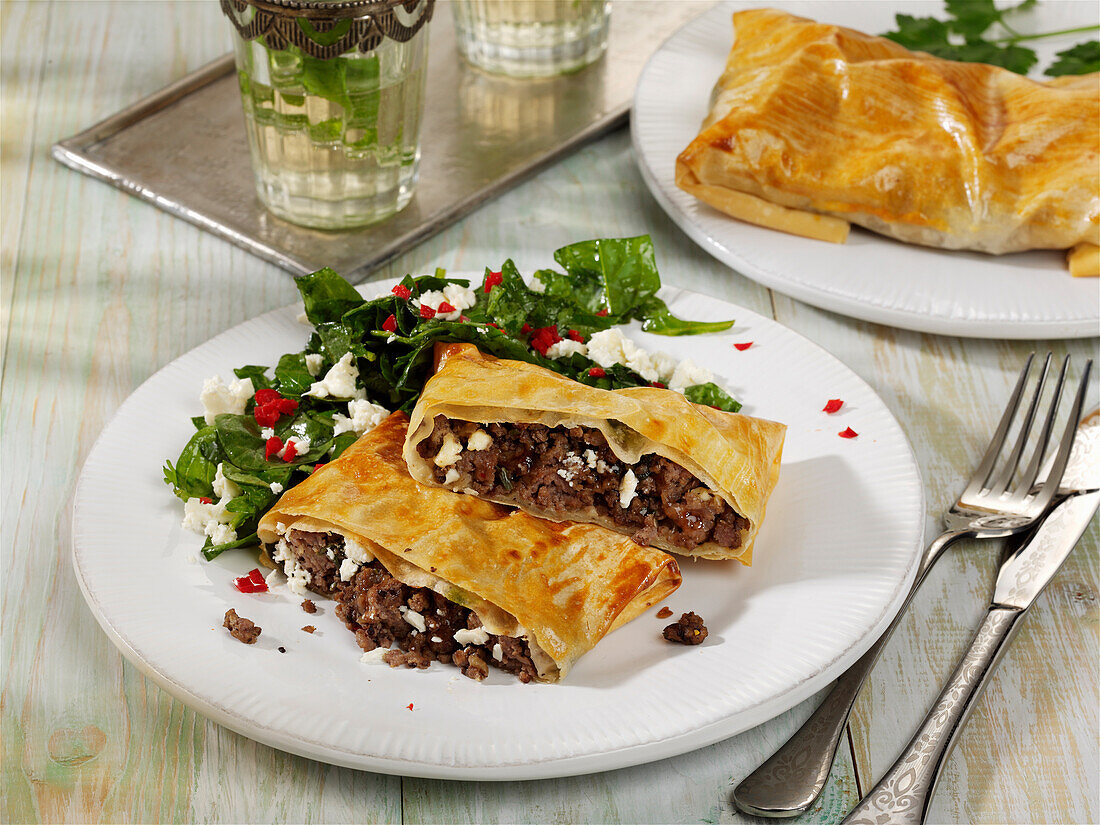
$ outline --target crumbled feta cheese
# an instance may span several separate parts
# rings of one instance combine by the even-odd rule
[[[204,409],[204,420],[207,425],[213,425],[216,415],[227,413],[239,415],[244,413],[246,403],[255,394],[251,379],[247,378],[234,381],[226,385],[218,374],[205,380],[199,397]]]
[[[276,545],[272,560],[283,564],[283,571],[287,578],[287,584],[295,594],[303,596],[307,595],[307,586],[311,581],[311,575],[309,571],[299,565],[296,558],[290,550],[285,540],[280,540]]]
[[[311,376],[316,377],[319,373],[323,365],[323,356],[318,353],[310,353],[305,355],[305,363],[307,370]]]
[[[210,537],[213,545],[218,546],[236,541],[237,537],[236,531],[230,526],[224,523],[211,521],[206,524],[206,535]]]
[[[650,355],[650,359],[652,366],[658,375],[656,380],[667,385],[675,371],[677,364],[676,358],[663,352],[658,352]]]
[[[356,382],[358,370],[351,352],[344,355],[326,374],[324,378],[320,381],[312,383],[310,389],[304,394],[318,398],[365,398],[365,390],[357,387]]]
[[[459,284],[448,284],[443,288],[443,293],[447,301],[458,310],[462,310],[471,308],[477,303],[477,294],[475,290],[469,287],[465,287]]]
[[[345,537],[344,546],[344,552],[346,557],[360,564],[368,564],[374,560],[374,555],[355,540]]]
[[[287,439],[283,447],[276,455],[280,458],[284,458],[290,445],[294,444],[294,452],[295,458],[299,458],[309,452],[311,445],[311,439],[306,436],[296,436]]]
[[[707,369],[698,366],[690,359],[685,359],[678,364],[668,383],[670,389],[682,391],[688,387],[713,381],[715,376]]]
[[[588,357],[601,367],[608,368],[618,364],[625,363],[624,344],[628,343],[633,346],[632,342],[628,342],[618,329],[613,328],[593,333],[588,342]]]
[[[424,632],[426,628],[425,620],[422,614],[416,611],[409,609],[402,614],[405,621],[419,631]]]
[[[453,637],[455,641],[462,645],[472,644],[475,645],[484,645],[488,640],[490,635],[484,627],[480,627],[475,629],[461,629],[455,632]]]
[[[568,482],[569,482],[572,487],[572,481],[576,474],[573,471],[564,469],[557,469],[557,474]]]
[[[284,491],[284,487],[281,483],[277,482],[273,482],[269,485],[272,492],[276,494],[280,494]]]
[[[282,522],[277,521],[276,526],[276,533],[279,535],[284,535],[287,530],[287,526]]]
[[[240,489],[238,485],[224,476],[223,471],[223,463],[219,463],[216,468],[216,473],[212,484],[214,492],[219,498],[220,503],[226,503],[240,494]]]
[[[454,321],[460,318],[462,310],[472,307],[477,302],[475,290],[456,284],[447,284],[442,291],[429,291],[422,293],[418,300],[421,306],[426,306],[436,311],[436,318],[443,320]],[[447,312],[439,312],[439,306],[445,302],[452,306],[454,310]]]
[[[597,465],[597,457],[595,453],[592,449],[586,449],[583,455],[586,463],[589,469],[596,469]]]
[[[429,639],[433,643],[442,643],[442,638],[438,636],[433,636]]]
[[[347,417],[337,412],[333,419],[334,425],[334,436],[347,432],[354,432],[358,435],[362,435],[381,423],[390,414],[385,408],[364,399],[349,401]]]
[[[570,451],[563,460],[563,464],[569,467],[577,469],[581,468],[584,464],[584,460],[581,457],[577,456],[575,452]]]
[[[278,583],[278,577],[281,573],[281,571],[277,569],[273,569],[265,578],[265,582],[269,588],[274,588]]]
[[[447,469],[444,479],[444,484],[450,485],[456,483],[460,478],[460,474],[454,467]]]
[[[619,492],[620,504],[623,509],[627,509],[632,501],[637,495],[638,480],[632,470],[628,469],[622,479]]]
[[[360,662],[366,664],[385,664],[384,660],[384,656],[388,649],[381,647],[377,647],[370,651],[363,653],[360,658]]]
[[[596,468],[597,472],[602,474],[608,472],[609,466],[603,459],[598,459],[596,463]]]
[[[564,339],[553,344],[547,349],[546,356],[553,359],[566,358],[575,353],[579,354],[583,356],[588,354],[588,348],[586,344],[570,339]]]
[[[274,428],[261,428],[261,438],[266,441],[274,436]]]
[[[350,581],[358,572],[360,565],[349,558],[345,558],[342,562],[339,571],[340,580],[344,582]]]
[[[447,433],[444,438],[440,449],[435,457],[434,462],[438,467],[445,467],[455,464],[464,448],[452,433]]]
[[[467,450],[480,451],[488,448],[493,443],[493,439],[488,433],[481,429],[476,429],[470,436],[467,441]]]
[[[492,649],[492,655],[494,659],[499,662],[503,660],[503,654],[502,647],[500,643],[495,643]]]

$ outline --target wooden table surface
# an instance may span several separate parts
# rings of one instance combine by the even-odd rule
[[[265,747],[206,720],[143,677],[108,641],[85,606],[70,566],[69,495],[94,440],[121,402],[154,371],[222,330],[296,299],[289,275],[132,197],[62,167],[49,158],[49,145],[171,82],[226,50],[227,37],[215,2],[4,2],[0,4],[2,38],[2,249],[3,367],[0,409],[2,480],[2,822],[742,822],[729,797],[733,786],[791,734],[816,704],[814,698],[754,730],[701,750],[650,765],[576,778],[515,783],[447,782],[376,775],[322,764]],[[978,456],[1024,356],[1034,348],[1095,358],[1098,341],[1022,342],[967,340],[897,330],[832,315],[765,289],[716,263],[673,226],[642,185],[625,129],[592,144],[394,261],[377,278],[435,267],[478,269],[508,252],[521,262],[542,263],[556,247],[581,238],[652,233],[665,281],[704,291],[771,316],[836,354],[879,393],[911,439],[926,486],[929,536]],[[934,822],[1012,823],[1100,821],[1098,746],[1098,531],[1095,522],[1023,626],[951,755],[931,810]],[[860,698],[830,783],[817,806],[798,822],[836,822],[893,760],[968,643],[990,592],[998,554],[993,546],[963,545],[952,551],[932,573]]]

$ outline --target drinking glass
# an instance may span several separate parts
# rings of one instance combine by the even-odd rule
[[[258,196],[270,212],[294,224],[334,231],[382,221],[404,208],[413,196],[418,178],[428,43],[427,25],[435,0],[349,0],[337,3],[306,0],[221,0],[222,9],[235,26],[234,47],[247,133]]]
[[[598,60],[606,49],[610,14],[610,0],[451,0],[459,52],[472,64],[486,71],[517,77],[544,77],[577,71]]]

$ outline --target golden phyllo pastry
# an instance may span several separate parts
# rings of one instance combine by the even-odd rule
[[[676,184],[703,201],[742,220],[814,238],[844,242],[849,222],[906,242],[998,254],[1031,249],[1068,249],[1082,242],[1098,243],[1100,206],[1100,74],[1038,82],[994,66],[950,61],[911,51],[887,39],[767,9],[734,13],[734,43],[701,131],[676,161]]]
[[[434,660],[453,662],[472,678],[483,678],[491,665],[516,674],[522,681],[559,681],[578,658],[608,634],[675,590],[682,580],[677,563],[670,556],[593,525],[552,523],[515,510],[413,481],[401,456],[409,417],[398,411],[363,436],[343,454],[285,493],[259,523],[258,536],[288,575],[291,584],[338,598],[337,612],[368,652],[397,646],[384,654],[388,663],[424,666]]]
[[[472,344],[453,346],[435,375],[427,382],[412,414],[404,456],[415,479],[520,508],[541,518],[598,524],[631,536],[636,542],[691,556],[751,562],[753,544],[764,517],[767,501],[778,480],[785,425],[694,404],[673,390],[646,387],[606,390],[579,383],[549,370],[524,362],[501,360],[480,353]]]

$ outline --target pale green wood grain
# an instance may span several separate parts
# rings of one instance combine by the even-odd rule
[[[738,821],[728,801],[732,784],[779,745],[811,710],[813,699],[753,731],[672,760],[589,777],[526,783],[451,783],[386,777],[329,766],[273,750],[207,721],[153,685],[115,651],[84,606],[68,563],[68,501],[80,464],[117,405],[150,373],[218,332],[295,298],[287,274],[137,200],[59,166],[47,157],[49,145],[172,81],[225,50],[224,26],[214,2],[38,3],[0,3],[3,73],[2,278],[4,361],[0,413],[2,619],[2,782],[2,821],[409,822],[537,821],[664,822]],[[555,246],[584,237],[651,232],[665,280],[773,314],[844,359],[879,392],[912,438],[928,491],[930,527],[977,456],[1025,346],[925,336],[847,320],[785,299],[720,266],[674,228],[648,194],[633,164],[628,136],[622,131],[586,148],[387,265],[376,277],[445,267],[477,270],[510,254],[525,268],[545,263]],[[1024,628],[964,736],[933,809],[939,821],[1097,821],[1097,533],[1094,527]],[[855,763],[845,743],[822,804],[803,821],[833,822],[857,796],[856,782],[886,767],[968,639],[995,568],[993,553],[967,548],[944,561],[886,655],[853,722]],[[1096,341],[1057,345],[1057,351],[1095,352]]]
[[[1094,524],[1051,587],[1052,595],[1072,591],[1075,609],[1047,609],[1050,593],[1040,600],[991,682],[947,766],[930,812],[932,822],[1026,823],[1031,822],[1093,822],[1100,816],[1100,777],[1097,770],[1097,668],[1098,654],[1096,591],[1097,528]],[[894,412],[913,443],[926,488],[929,538],[941,528],[940,519],[979,460],[1026,357],[1032,349],[1072,355],[1079,370],[1085,358],[1097,356],[1097,340],[1062,342],[976,341],[925,335],[847,319],[777,296],[777,319],[827,346],[873,386]],[[1000,544],[965,542],[949,552],[932,572],[883,656],[856,708],[851,728],[860,779],[867,786],[891,765],[969,643],[992,591]],[[859,431],[857,410],[838,422],[838,429],[850,423]],[[1099,401],[1094,383],[1092,405]]]

